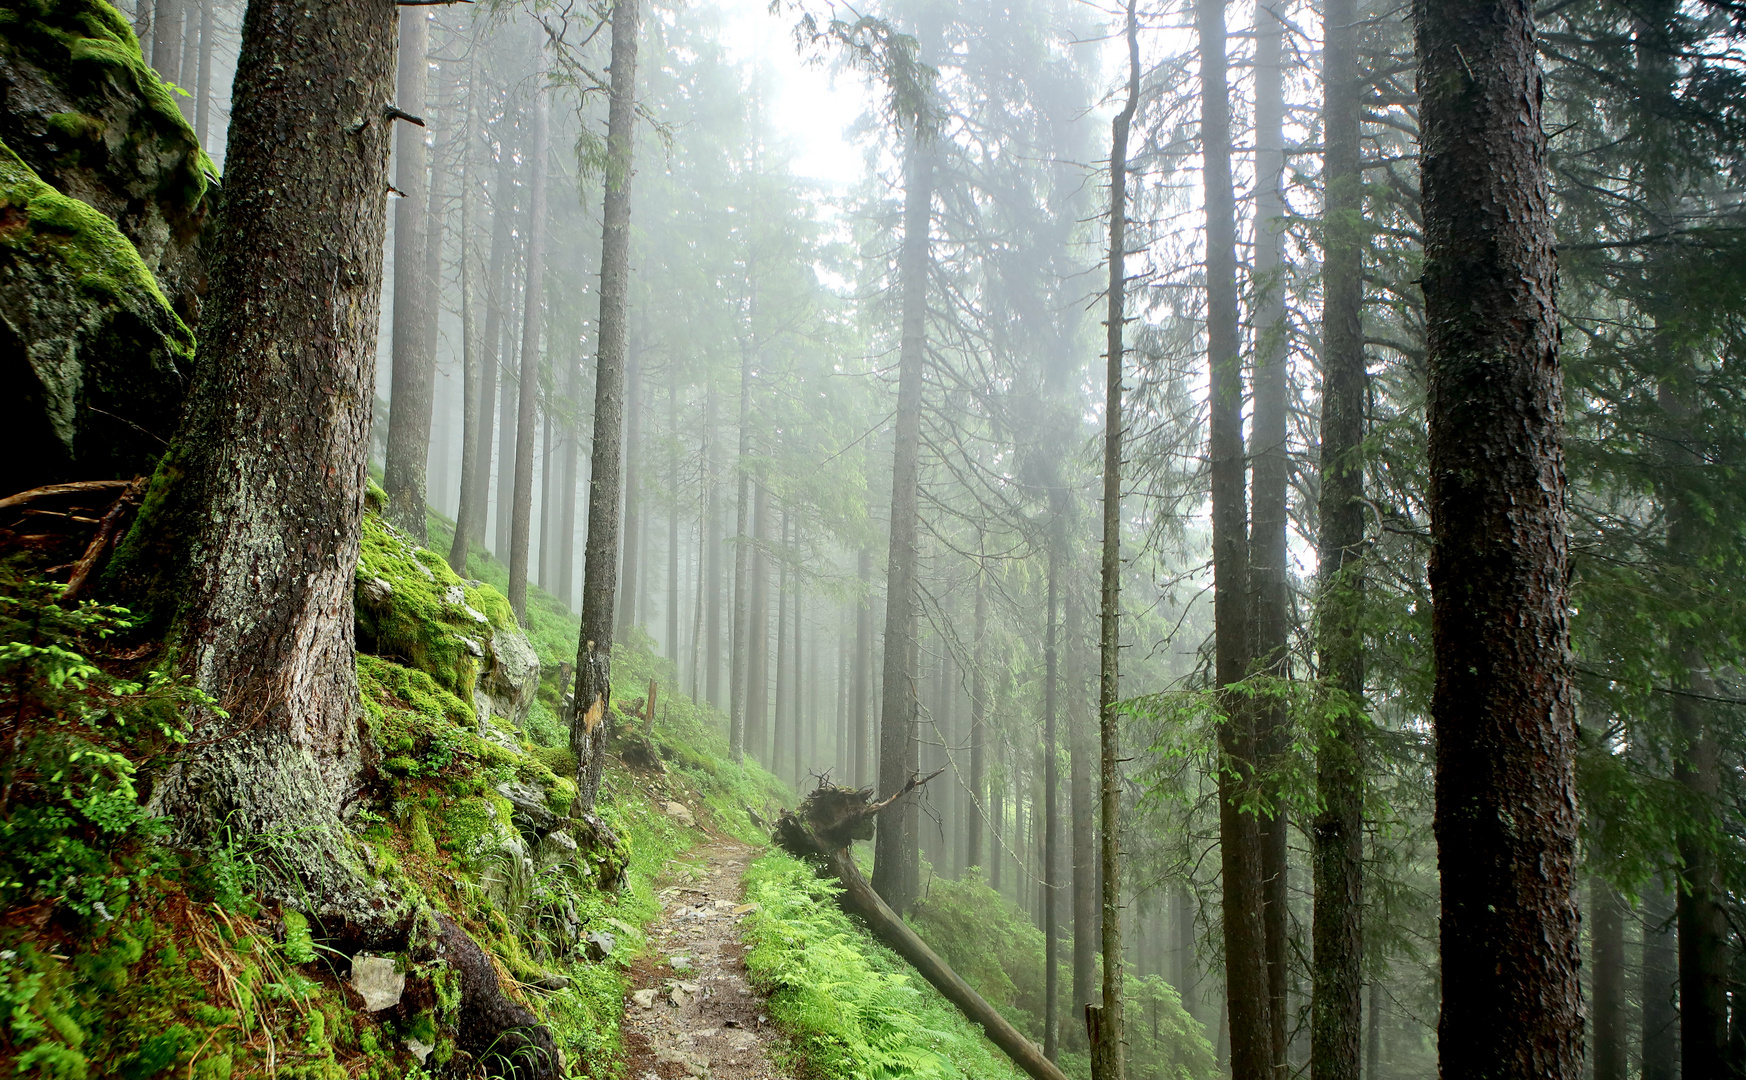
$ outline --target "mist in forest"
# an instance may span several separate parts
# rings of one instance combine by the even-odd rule
[[[524,739],[563,754],[581,820],[625,793],[626,741],[661,749],[657,701],[684,697],[735,765],[756,764],[798,800],[834,785],[861,792],[879,822],[864,867],[894,922],[909,921],[1047,1060],[1030,1074],[1399,1080],[1440,1075],[1666,1080],[1746,1076],[1746,485],[1746,10],[1726,0],[1183,0],[1115,5],[1074,0],[564,4],[483,0],[398,6],[391,44],[389,127],[358,126],[388,164],[380,229],[361,199],[357,236],[380,243],[380,288],[347,303],[359,398],[369,439],[325,468],[366,470],[369,489],[295,507],[368,505],[398,538],[441,554],[462,590],[489,581],[542,653],[547,618],[566,627],[561,668],[539,668]],[[298,161],[290,120],[233,127],[268,78],[244,45],[289,18],[264,0],[122,0],[119,7],[211,161],[221,230],[240,229],[255,202],[232,181]],[[206,358],[264,356],[232,327],[267,303],[220,291],[191,304],[164,286]],[[946,944],[982,920],[1029,966],[981,966]],[[141,580],[152,533],[153,495],[114,560]],[[195,462],[192,427],[169,427],[150,453]],[[182,424],[232,403],[201,375]],[[213,289],[249,260],[220,238]],[[314,245],[358,266],[353,237]]]

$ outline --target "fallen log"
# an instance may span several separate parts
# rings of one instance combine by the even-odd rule
[[[872,790],[841,787],[823,783],[806,797],[797,811],[783,811],[772,836],[780,848],[815,865],[821,875],[835,878],[843,888],[837,899],[846,913],[859,917],[882,942],[894,950],[971,1020],[981,1026],[989,1038],[1022,1070],[1037,1080],[1068,1080],[1062,1070],[986,1001],[887,906],[862,875],[851,854],[853,840],[873,838],[876,814],[937,774],[912,779],[895,794],[879,802],[871,802]]]

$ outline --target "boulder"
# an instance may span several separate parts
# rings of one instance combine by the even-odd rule
[[[0,436],[0,456],[13,464],[16,489],[72,479],[123,477],[149,473],[178,421],[193,358],[192,325],[205,280],[201,238],[207,220],[209,176],[214,171],[166,86],[145,62],[127,20],[103,0],[0,0],[0,263],[0,399],[9,403],[9,422]]]
[[[539,684],[540,662],[528,638],[518,628],[501,626],[493,629],[485,649],[486,659],[475,686],[474,701],[482,736],[486,735],[492,717],[502,719],[510,729],[520,731],[535,699]]]
[[[405,990],[406,974],[396,971],[395,962],[390,958],[359,954],[352,961],[351,987],[362,997],[366,1011],[376,1012],[398,1005]]]

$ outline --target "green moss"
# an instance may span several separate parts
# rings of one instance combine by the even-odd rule
[[[106,216],[79,200],[62,195],[44,182],[6,145],[0,142],[0,247],[37,259],[49,254],[62,260],[74,276],[79,287],[100,301],[130,304],[146,301],[160,306],[172,331],[170,344],[184,362],[192,362],[194,342],[192,334],[173,311],[137,251]]]
[[[429,827],[428,820],[423,810],[415,808],[411,814],[408,829],[409,842],[414,852],[432,859],[437,857],[437,848]]]
[[[95,141],[102,138],[106,125],[102,119],[76,111],[53,113],[47,119],[49,128],[64,138],[83,141]]]

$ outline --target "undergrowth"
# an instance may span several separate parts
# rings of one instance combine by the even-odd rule
[[[777,851],[754,861],[746,877],[747,899],[760,905],[747,920],[749,945],[746,962],[755,984],[768,993],[772,1018],[788,1033],[813,1074],[831,1080],[882,1080],[892,1078],[991,1080],[1022,1076],[961,1013],[915,974],[906,962],[870,937],[835,905],[835,886],[820,879],[809,865]]]

